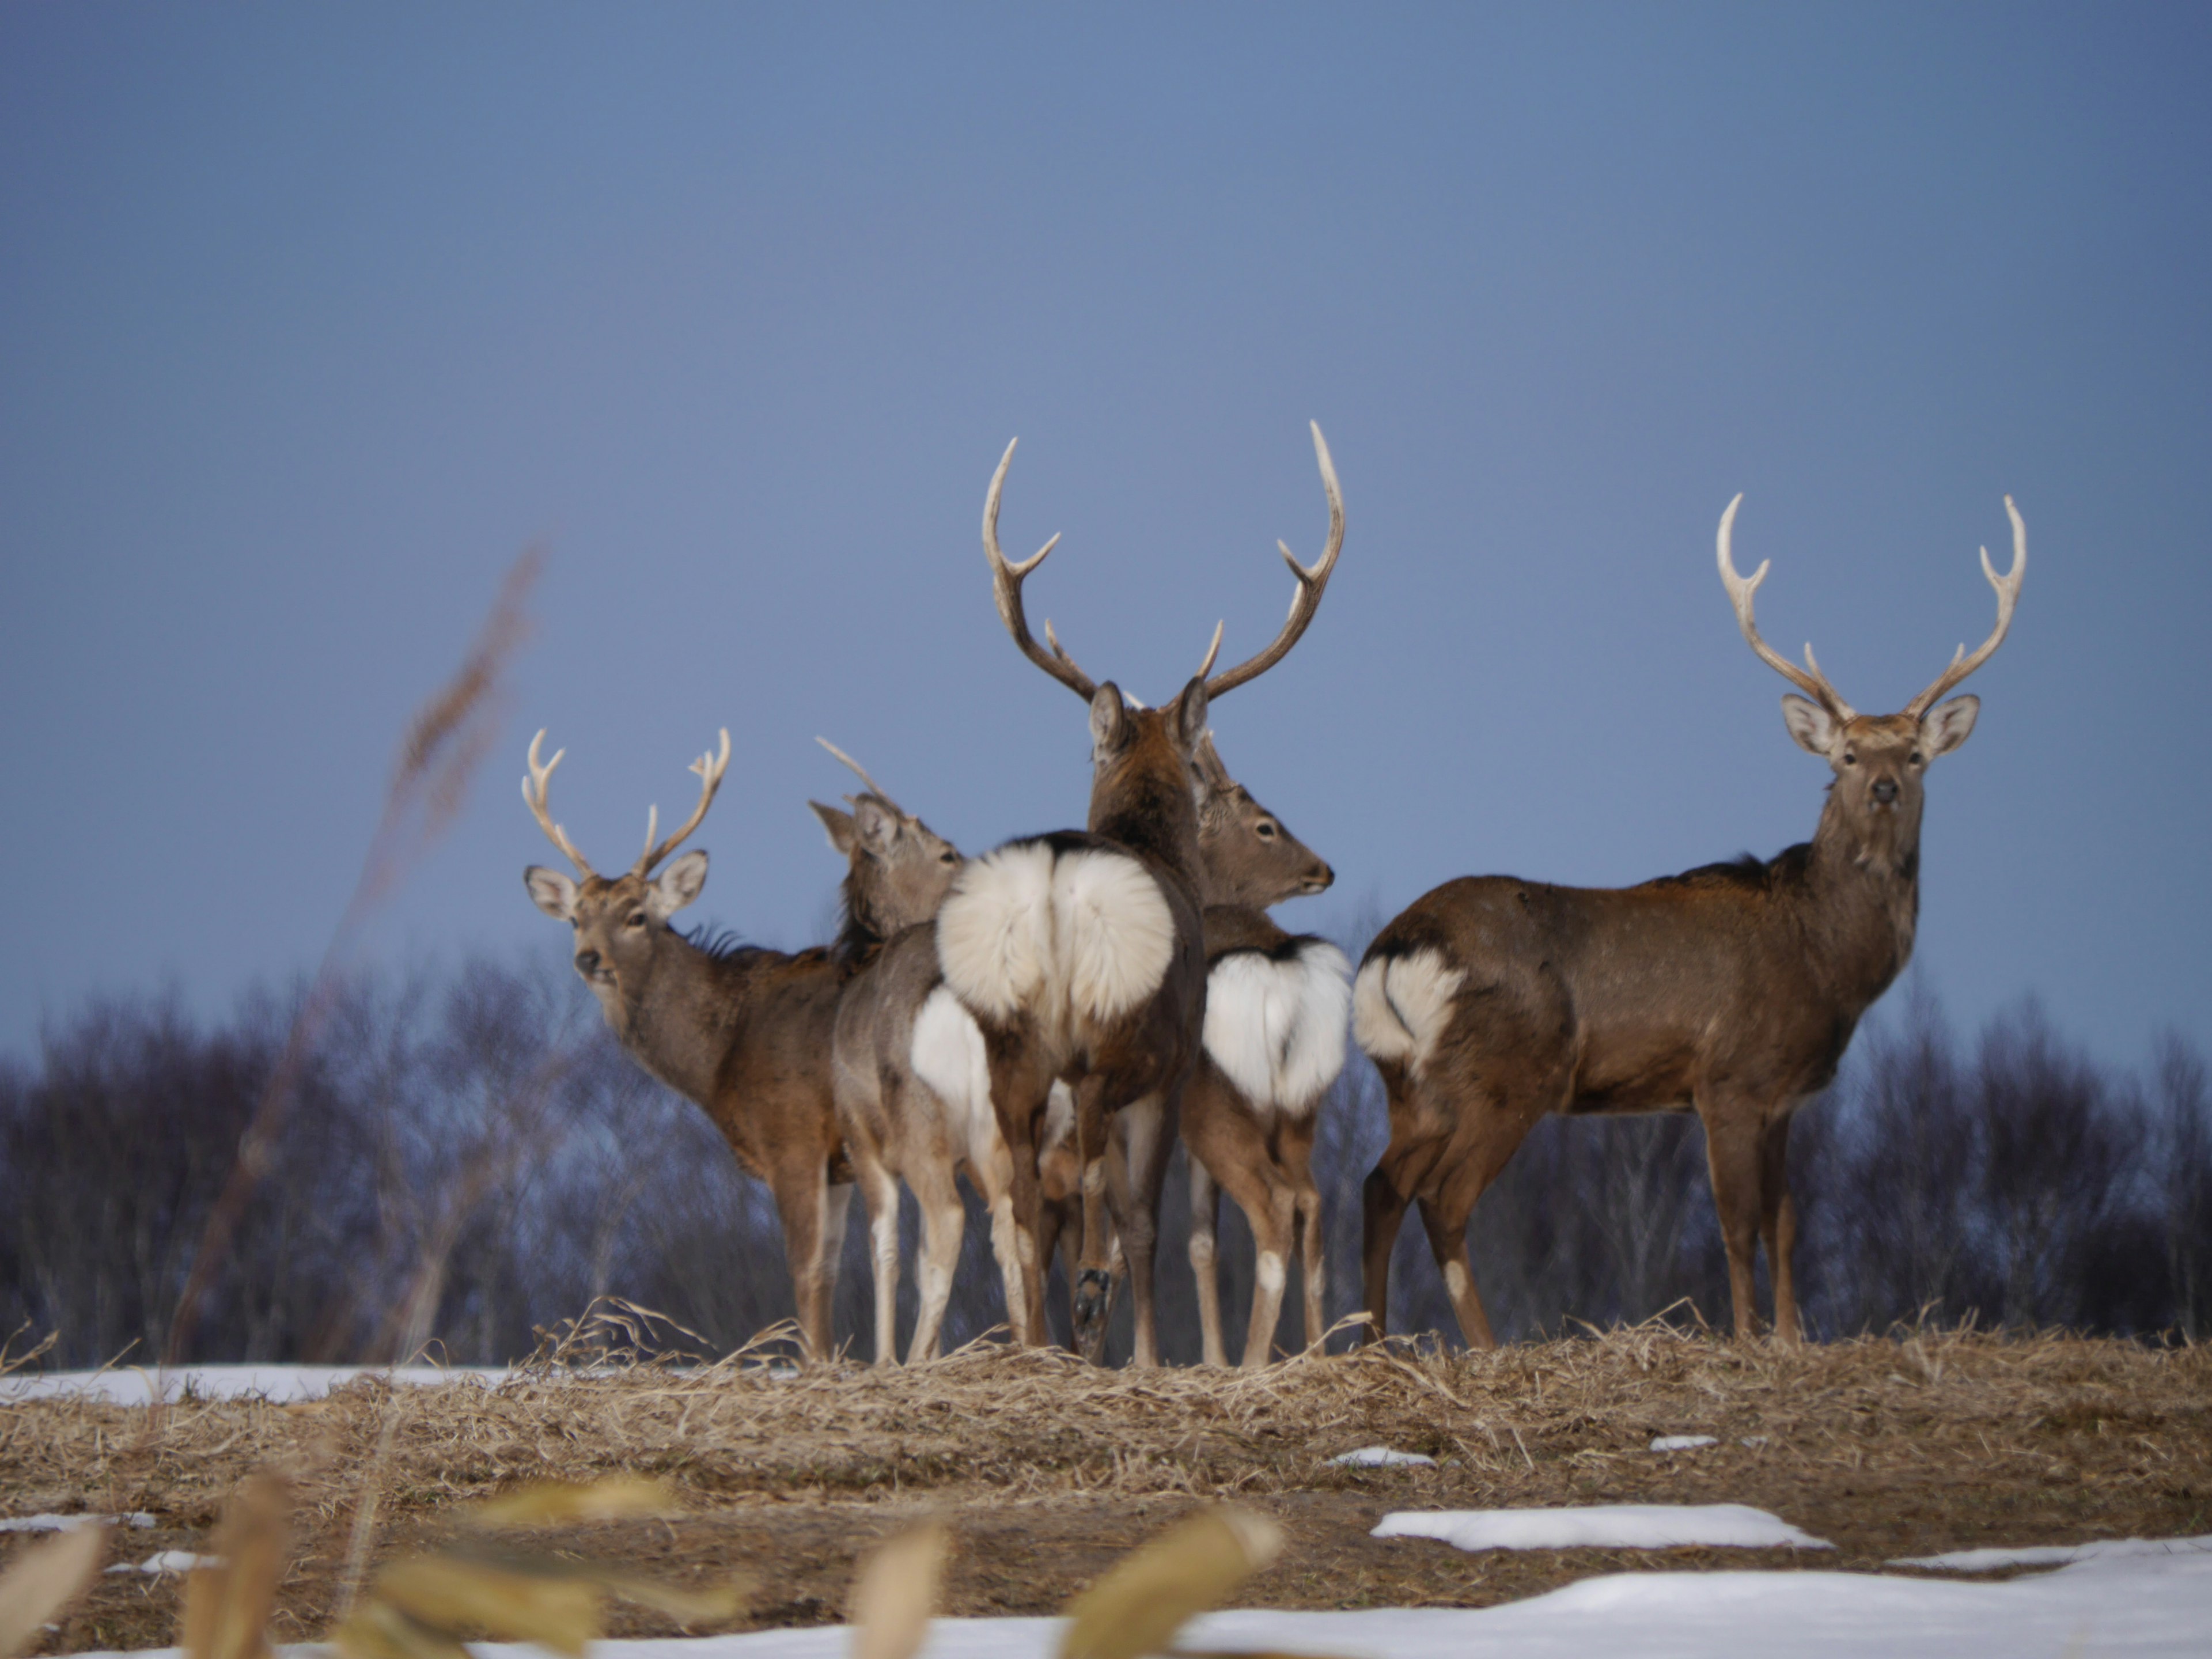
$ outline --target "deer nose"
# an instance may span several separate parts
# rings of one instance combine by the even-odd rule
[[[586,950],[576,953],[574,960],[577,970],[580,975],[588,978],[596,973],[601,960],[599,954],[596,951]]]
[[[1872,786],[1871,793],[1878,802],[1886,805],[1893,803],[1899,793],[1899,787],[1895,781],[1884,778],[1877,781]]]
[[[1316,873],[1309,879],[1307,890],[1311,893],[1317,893],[1325,890],[1334,883],[1334,869],[1325,862],[1317,862]]]

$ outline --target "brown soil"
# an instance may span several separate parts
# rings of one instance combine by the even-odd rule
[[[63,1401],[0,1407],[0,1513],[149,1510],[161,1526],[120,1535],[119,1554],[203,1548],[222,1499],[243,1474],[266,1465],[290,1471],[302,1496],[299,1551],[272,1632],[281,1640],[319,1637],[331,1620],[357,1503],[372,1481],[380,1493],[378,1559],[442,1536],[441,1510],[526,1480],[647,1472],[673,1481],[692,1511],[679,1520],[568,1528],[558,1548],[694,1584],[748,1571],[760,1585],[744,1628],[839,1619],[856,1558],[876,1539],[925,1510],[946,1514],[957,1536],[945,1611],[962,1614],[1052,1613],[1109,1562],[1202,1499],[1232,1498],[1275,1515],[1291,1539],[1285,1557],[1247,1587],[1247,1606],[1482,1605],[1534,1595],[1591,1574],[1646,1567],[1875,1570],[1888,1558],[1966,1547],[2212,1533],[2212,1358],[2204,1352],[2065,1338],[1925,1334],[1784,1350],[1644,1329],[1475,1356],[1416,1356],[1404,1348],[1292,1361],[1262,1372],[1098,1372],[1061,1355],[980,1347],[909,1372],[823,1368],[791,1381],[747,1364],[681,1375],[649,1365],[592,1376],[394,1391],[367,1381],[312,1405],[191,1401],[160,1411]],[[1833,1552],[1723,1551],[1459,1553],[1438,1543],[1367,1535],[1389,1510],[1726,1500],[1765,1508],[1839,1547]],[[178,1579],[106,1576],[46,1650],[163,1646],[174,1640]],[[1333,1469],[1327,1456],[1375,1443],[1438,1455],[1436,1469]],[[664,1616],[620,1611],[612,1634],[674,1633]],[[1717,1435],[1711,1449],[1653,1455],[1656,1434]],[[1,1534],[0,1565],[28,1540]]]

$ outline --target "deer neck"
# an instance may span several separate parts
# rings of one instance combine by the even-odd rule
[[[1123,845],[1152,864],[1176,874],[1194,897],[1205,890],[1204,863],[1200,854],[1197,811],[1185,769],[1178,761],[1171,769],[1158,766],[1128,766],[1099,776],[1095,781],[1087,827],[1090,832]]]
[[[704,1108],[710,1104],[732,1026],[740,1011],[713,956],[671,931],[653,954],[650,972],[639,986],[599,993],[605,1016],[626,1052],[659,1082]]]
[[[1918,822],[1897,821],[1870,835],[1844,811],[1832,792],[1811,847],[1806,871],[1806,890],[1824,949],[1817,952],[1841,988],[1859,998],[1862,1008],[1881,994],[1909,960],[1916,939],[1918,887]]]

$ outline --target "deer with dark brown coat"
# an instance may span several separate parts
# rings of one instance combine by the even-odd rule
[[[1962,646],[1946,671],[1896,715],[1860,715],[1834,690],[1808,648],[1802,670],[1766,645],[1756,630],[1753,599],[1769,565],[1741,579],[1729,553],[1738,495],[1720,520],[1717,562],[1746,641],[1804,696],[1782,698],[1789,732],[1835,774],[1814,839],[1766,861],[1711,866],[1624,890],[1581,890],[1500,877],[1461,878],[1430,891],[1388,925],[1365,951],[1354,988],[1354,1035],[1382,1073],[1391,1138],[1364,1192],[1364,1302],[1377,1333],[1387,1316],[1389,1258],[1407,1204],[1416,1201],[1465,1340],[1487,1347],[1493,1339],[1470,1269],[1466,1229],[1475,1202],[1543,1115],[1695,1109],[1703,1122],[1739,1338],[1755,1333],[1753,1255],[1765,1243],[1778,1333],[1793,1342],[1802,1334],[1790,1270],[1796,1222],[1785,1173],[1791,1114],[1832,1080],[1859,1018],[1905,965],[1915,939],[1925,768],[1966,740],[1979,708],[1972,695],[1937,702],[1986,660],[2007,635],[2025,572],[2026,530],[2008,496],[2014,560],[2001,578],[1984,550],[1982,568],[1997,595],[1994,631],[1970,657]]]
[[[936,950],[946,984],[982,1031],[994,1110],[1011,1154],[1026,1307],[1016,1332],[1041,1334],[1043,1262],[1036,1251],[1042,1212],[1036,1164],[1038,1122],[1055,1079],[1072,1087],[1085,1221],[1075,1303],[1077,1347],[1094,1360],[1103,1353],[1111,1237],[1121,1239],[1135,1304],[1134,1363],[1158,1364],[1153,1285],[1158,1204],[1182,1095],[1200,1054],[1206,985],[1195,765],[1211,702],[1279,662],[1308,626],[1342,538],[1342,507],[1328,451],[1316,426],[1313,436],[1332,514],[1328,548],[1311,570],[1283,550],[1299,582],[1289,617],[1274,641],[1247,662],[1208,678],[1221,630],[1200,672],[1165,708],[1133,707],[1113,683],[1091,681],[1045,628],[1049,650],[1032,637],[1022,609],[1021,584],[1057,544],[1057,536],[1023,564],[1010,564],[999,548],[996,517],[1014,446],[1009,445],[988,490],[982,533],[1002,623],[1026,657],[1089,703],[1094,773],[1087,828],[1011,842],[968,865],[937,916]]]
[[[805,1352],[817,1358],[830,1352],[830,1303],[851,1188],[835,1117],[830,1079],[830,1041],[838,1003],[848,983],[890,933],[933,913],[958,866],[958,854],[916,819],[862,797],[850,815],[816,805],[833,843],[848,857],[843,930],[835,945],[792,954],[750,946],[709,946],[674,931],[670,918],[697,897],[707,878],[708,854],[696,848],[653,872],[702,823],[720,785],[731,752],[726,729],[718,755],[702,756],[691,769],[702,779],[699,802],[675,834],[657,842],[657,808],[649,817],[646,851],[629,871],[613,878],[597,874],[550,812],[550,778],[565,750],[541,763],[542,731],[531,744],[523,796],[544,834],[574,865],[580,880],[538,866],[525,870],[526,885],[538,907],[574,929],[574,963],[624,1048],[649,1073],[702,1109],[722,1133],[741,1167],[769,1184],[781,1222]]]

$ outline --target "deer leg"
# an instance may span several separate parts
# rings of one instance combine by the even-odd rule
[[[1784,1342],[1794,1344],[1802,1340],[1802,1328],[1794,1295],[1792,1261],[1796,1226],[1794,1206],[1787,1179],[1787,1149],[1791,1114],[1786,1111],[1777,1115],[1765,1127],[1761,1142],[1761,1232],[1773,1288],[1775,1334]]]
[[[830,1328],[827,1276],[823,1260],[830,1190],[817,1170],[810,1179],[796,1177],[789,1171],[781,1171],[771,1188],[784,1233],[787,1265],[792,1276],[803,1358],[811,1363],[829,1358]]]
[[[925,1233],[918,1274],[920,1296],[917,1320],[908,1348],[908,1363],[934,1358],[939,1352],[942,1328],[964,1233],[965,1212],[951,1163],[933,1159],[923,1161],[910,1177],[921,1210]]]
[[[874,1363],[881,1366],[896,1364],[896,1304],[900,1265],[898,1237],[899,1182],[880,1161],[860,1153],[854,1160],[868,1224],[874,1307]],[[838,1249],[824,1236],[825,1279],[830,1278],[825,1263]],[[842,1227],[832,1231],[841,1237]]]
[[[1389,1277],[1391,1257],[1410,1198],[1394,1182],[1386,1162],[1371,1171],[1363,1185],[1363,1274],[1367,1321],[1363,1332],[1363,1341],[1380,1340],[1387,1333],[1389,1312]]]
[[[1217,1232],[1218,1188],[1194,1153],[1189,1158],[1190,1231],[1188,1254],[1195,1281],[1201,1329],[1202,1363],[1207,1366],[1225,1367],[1217,1264]]]
[[[1279,1131],[1279,1160],[1292,1188],[1300,1247],[1305,1342],[1309,1348],[1322,1341],[1326,1331],[1326,1280],[1325,1250],[1320,1192],[1311,1173],[1311,1155],[1318,1111],[1304,1121],[1284,1124]]]
[[[1286,1285],[1288,1262],[1295,1239],[1297,1193],[1271,1169],[1266,1183],[1263,1207],[1259,1211],[1246,1210],[1255,1242],[1255,1287],[1243,1364],[1245,1368],[1256,1368],[1270,1363]]]
[[[1074,1336],[1077,1351],[1095,1364],[1102,1359],[1111,1290],[1111,1270],[1107,1245],[1109,1193],[1106,1149],[1108,1129],[1103,1103],[1103,1078],[1085,1076],[1074,1090],[1075,1140],[1082,1200],[1083,1231],[1074,1298]]]
[[[1448,1190],[1443,1196],[1421,1199],[1420,1209],[1431,1248],[1465,1342],[1470,1349],[1491,1349],[1497,1345],[1472,1273],[1471,1255],[1466,1234],[1474,1202]]]
[[[1009,1331],[1016,1343],[1046,1340],[1042,1325],[1031,1328],[1028,1284],[1020,1244],[1021,1233],[1013,1200],[1015,1158],[1001,1137],[971,1157],[969,1169],[984,1198],[990,1218],[992,1247],[1002,1281]],[[1041,1217],[1040,1227],[1048,1231],[1036,1244],[1040,1277],[1048,1263],[1052,1234],[1057,1230],[1057,1213],[1047,1206]]]
[[[1754,1336],[1758,1328],[1753,1267],[1762,1213],[1762,1137],[1755,1113],[1747,1110],[1726,1115],[1713,1109],[1701,1111],[1706,1131],[1709,1167],[1715,1202],[1728,1260],[1735,1335],[1740,1341]]]
[[[1034,1127],[1049,1083],[1036,1079],[1024,1054],[994,1052],[990,1058],[992,1099],[1000,1133],[1011,1159],[1011,1200],[1015,1225],[1014,1241],[1020,1272],[1020,1295],[1008,1289],[1008,1320],[1015,1344],[1024,1345],[1041,1340],[1043,1264],[1037,1251],[1042,1206]]]
[[[1172,1146],[1173,1118],[1164,1097],[1154,1093],[1133,1101],[1115,1115],[1109,1136],[1113,1155],[1106,1160],[1113,1238],[1121,1249],[1129,1275],[1134,1312],[1132,1364],[1145,1369],[1159,1365],[1155,1294],[1158,1203]],[[1085,1256],[1096,1255],[1090,1244],[1086,1212]],[[1112,1256],[1109,1246],[1106,1270],[1110,1282]]]

